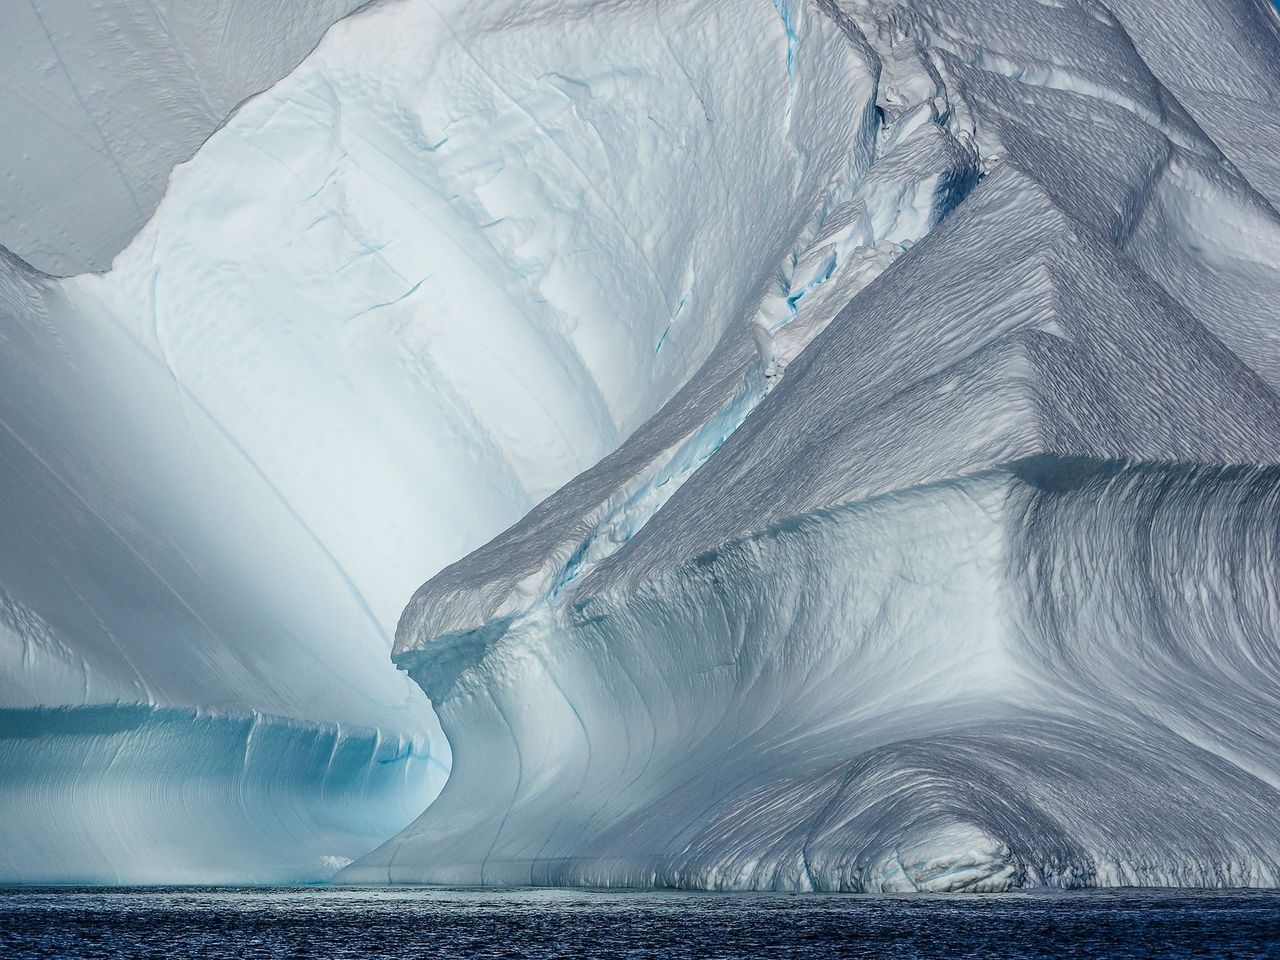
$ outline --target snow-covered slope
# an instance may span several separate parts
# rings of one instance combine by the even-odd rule
[[[427,699],[388,659],[394,622],[420,579],[482,544],[583,468],[605,456],[676,394],[705,396],[686,426],[738,388],[766,290],[778,323],[791,312],[776,286],[819,230],[836,229],[846,246],[864,235],[909,236],[930,208],[933,182],[902,180],[924,204],[903,220],[878,197],[852,203],[875,152],[874,57],[837,16],[764,1],[501,5],[392,0],[341,20],[293,74],[242,106],[173,177],[155,215],[107,273],[55,281],[7,254],[0,262],[0,491],[0,880],[273,881],[317,879],[395,833],[432,800],[450,756]],[[925,111],[906,151],[954,165],[957,191],[973,178],[973,153],[932,128]],[[690,380],[704,361],[721,365],[718,378]]]
[[[1213,53],[1213,77],[1196,79],[1169,32],[1202,16],[1201,5],[1123,0],[1115,15],[1093,0],[851,0],[838,4],[784,5],[789,22],[833,20],[868,67],[879,112],[873,163],[831,191],[747,325],[729,330],[687,386],[613,454],[565,486],[501,536],[420,588],[398,626],[395,659],[432,697],[454,751],[454,770],[439,800],[410,828],[338,876],[376,882],[649,884],[801,890],[987,890],[1036,885],[1276,885],[1280,880],[1280,605],[1275,588],[1280,475],[1280,227],[1264,159],[1245,160],[1250,129],[1205,131],[1179,99],[1190,88],[1241,101],[1280,83],[1280,41],[1262,0],[1232,0],[1194,41]]]

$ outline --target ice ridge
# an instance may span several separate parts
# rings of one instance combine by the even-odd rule
[[[0,62],[4,62],[4,136],[0,154],[0,243],[42,270],[61,275],[105,269],[156,209],[172,167],[187,159],[240,102],[285,76],[314,46],[329,25],[358,6],[362,0],[281,0],[244,9],[233,0],[205,0],[197,4],[156,0],[122,0],[84,5],[31,0],[9,6],[0,40]]]

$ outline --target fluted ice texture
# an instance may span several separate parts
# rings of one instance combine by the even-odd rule
[[[1273,164],[1280,30],[1268,4],[1252,0],[1206,3],[1074,0],[779,0],[790,88],[835,90],[867,121],[844,123],[854,161],[830,180],[748,315],[729,327],[683,388],[616,451],[563,487],[505,533],[425,583],[400,619],[394,658],[431,696],[453,749],[454,769],[439,799],[410,827],[338,876],[371,882],[645,885],[800,890],[994,890],[1037,885],[1276,885],[1280,880],[1280,245]],[[706,50],[721,50],[735,34],[713,20],[714,3],[699,6],[697,34]],[[759,130],[732,150],[755,151],[772,136]],[[600,6],[602,23],[640,5]],[[759,222],[731,238],[744,246],[758,239]]]

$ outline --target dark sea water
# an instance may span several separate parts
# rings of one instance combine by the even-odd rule
[[[590,892],[577,890],[486,891],[425,889],[262,888],[166,889],[0,888],[0,958],[56,957],[345,958],[664,958],[995,957],[1241,958],[1280,957],[1280,894],[1131,891],[1017,895],[882,897]]]

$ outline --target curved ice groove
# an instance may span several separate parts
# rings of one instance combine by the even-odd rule
[[[1263,719],[1280,708],[1280,671],[1253,675],[1229,708],[1216,704],[1220,691],[1234,689],[1193,660],[1171,675],[1195,674],[1191,681],[1163,681],[1171,668],[1150,655],[1163,649],[1163,623],[1186,620],[1180,586],[1145,616],[1121,595],[1112,609],[1094,604],[1090,585],[1097,561],[1149,584],[1149,562],[1124,558],[1160,518],[1143,501],[1164,500],[1170,521],[1181,513],[1163,489],[1171,482],[1198,496],[1206,488],[1193,470],[1028,460],[1009,469],[807,517],[722,549],[637,592],[625,605],[598,605],[571,619],[557,638],[560,670],[574,678],[578,712],[602,732],[632,725],[631,707],[593,677],[604,647],[643,657],[647,700],[701,701],[644,756],[622,758],[627,790],[613,766],[514,802],[502,813],[506,855],[491,849],[483,881],[833,890],[1000,889],[1022,884],[1270,885],[1277,875],[1275,756],[1266,735],[1198,718],[1201,712]],[[395,846],[394,882],[474,880],[471,832],[455,835],[448,786],[437,807]],[[1193,512],[1187,541],[1159,536],[1160,561],[1189,585],[1223,575],[1200,545],[1212,539]],[[1265,515],[1280,488],[1275,468],[1200,472],[1245,508]],[[487,665],[473,679],[511,704],[534,697],[540,673],[517,655]],[[1069,565],[1085,596],[1029,590],[1021,577],[1029,554],[1037,565]],[[465,692],[440,706],[463,772],[477,707]],[[539,853],[559,821],[580,809],[607,825]],[[1048,599],[1091,627],[1084,648],[1050,611],[1017,608],[1025,596]],[[545,730],[529,748],[539,767],[563,770],[571,735],[549,745]],[[1240,751],[1240,734],[1267,766],[1262,780],[1221,759]],[[703,650],[718,650],[734,635],[750,638],[734,660],[697,669]],[[1242,539],[1237,559],[1265,572],[1276,558]],[[1152,683],[1177,683],[1174,695],[1137,699],[1132,692]],[[1186,632],[1190,654],[1206,650],[1204,627]],[[770,676],[757,696],[744,683],[747,671]],[[1067,540],[1045,537],[1037,527],[1050,521],[1069,534]],[[1077,660],[1052,654],[1067,642],[1086,654]],[[920,551],[920,539],[949,546],[943,556]],[[1255,506],[1240,483],[1268,491]],[[1215,640],[1229,660],[1240,647]],[[1094,526],[1113,528],[1102,542]]]

